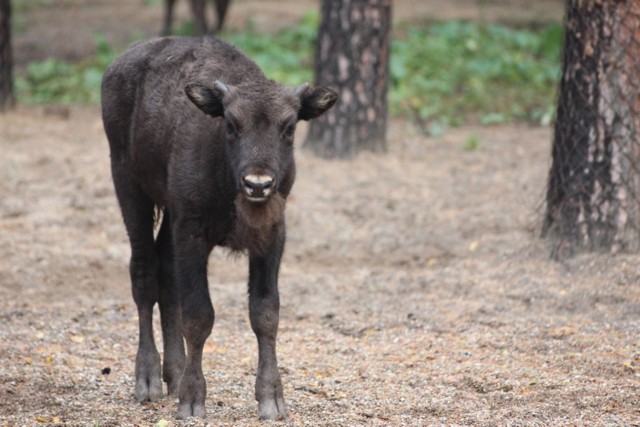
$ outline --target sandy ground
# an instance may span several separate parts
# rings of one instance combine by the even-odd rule
[[[326,162],[298,149],[298,179],[287,209],[289,239],[281,274],[281,325],[278,343],[281,372],[292,425],[323,426],[405,426],[444,425],[504,426],[640,426],[640,255],[582,255],[561,264],[550,260],[548,243],[538,238],[551,139],[549,129],[514,126],[453,129],[440,138],[426,138],[405,121],[391,122],[388,155],[364,155],[351,162]],[[150,426],[167,419],[173,425],[205,425],[203,421],[174,422],[174,400],[142,405],[133,402],[133,369],[137,341],[136,310],[131,299],[127,269],[129,249],[110,178],[107,146],[97,108],[21,108],[0,118],[0,326],[0,426],[64,425],[73,426]],[[208,385],[208,425],[259,426],[253,392],[257,347],[247,319],[246,262],[215,250],[210,259],[210,288],[216,310],[216,325],[205,349],[204,369]],[[54,6],[34,7],[20,18],[27,29],[16,37],[19,62],[47,56],[78,58],[92,51],[91,29],[107,31],[109,37],[127,42],[135,30],[151,34],[159,28],[160,6],[144,6],[142,2],[113,0],[107,14],[107,1],[59,0]],[[416,10],[397,0],[397,16],[485,19],[472,11],[494,10],[488,18],[499,20],[500,1],[422,1]],[[258,15],[267,29],[302,13],[303,7],[317,2],[301,0],[276,9],[271,2],[238,1],[231,13],[231,26],[242,25],[248,15]],[[552,13],[558,2],[541,1],[538,13]],[[537,19],[531,6],[509,16]],[[481,142],[475,151],[463,149],[470,135]],[[183,0],[181,16],[189,15]]]
[[[537,236],[550,141],[549,129],[518,127],[456,129],[437,139],[423,137],[404,121],[393,121],[390,132],[391,150],[386,156],[364,155],[351,162],[327,162],[298,149],[299,176],[288,209],[289,239],[281,276],[282,314],[278,353],[293,425],[631,425],[640,422],[640,349],[638,345],[640,298],[638,256],[584,255],[563,264],[549,261],[549,248]],[[141,406],[133,401],[133,364],[137,337],[135,308],[131,300],[127,275],[128,245],[110,182],[107,147],[97,109],[72,109],[68,120],[24,108],[0,118],[0,311],[3,327],[0,331],[0,426],[29,425],[58,422],[68,425],[146,425],[173,418],[176,402],[168,400]],[[258,425],[253,394],[256,347],[246,314],[246,260],[235,260],[216,250],[210,260],[210,285],[218,320],[207,346],[204,366],[209,388],[207,403],[211,425]],[[476,151],[463,151],[464,140],[473,133],[482,141]]]

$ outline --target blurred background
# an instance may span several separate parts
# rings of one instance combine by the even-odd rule
[[[444,2],[428,0],[399,0],[393,2],[392,51],[390,69],[390,106],[392,114],[409,118],[430,133],[438,133],[446,126],[472,122],[492,124],[517,120],[549,124],[553,113],[556,84],[559,74],[564,2],[557,0],[530,2],[523,0],[460,0]],[[101,73],[109,62],[134,40],[161,34],[163,28],[164,4],[162,0],[14,0],[13,38],[18,98],[21,103],[98,103]],[[238,45],[261,66],[269,77],[294,86],[303,81],[313,81],[313,59],[319,19],[320,2],[308,0],[235,0],[230,4],[221,36]],[[188,0],[176,1],[173,34],[192,35],[195,29]],[[208,2],[207,14],[210,27],[215,21],[213,2]]]
[[[287,203],[287,244],[280,275],[279,364],[292,424],[314,426],[520,425],[524,426],[637,425],[640,415],[640,318],[640,225],[640,152],[637,135],[640,102],[637,66],[640,13],[630,14],[623,6],[639,9],[637,1],[589,2],[578,0],[394,0],[392,4],[391,54],[388,61],[389,115],[385,149],[331,161],[303,148],[308,126],[301,122],[296,137],[297,181]],[[14,0],[11,23],[17,107],[0,114],[0,382],[0,425],[172,426],[176,405],[171,398],[140,406],[133,399],[137,324],[127,268],[130,250],[110,176],[108,147],[100,115],[100,84],[105,67],[133,41],[164,32],[163,0]],[[208,425],[256,426],[257,413],[254,399],[255,339],[247,320],[246,260],[215,248],[210,258],[209,285],[216,312],[216,325],[204,348],[203,368],[208,385]],[[307,0],[232,0],[220,36],[240,46],[271,78],[292,85],[315,81],[314,62],[322,2]],[[188,0],[176,0],[172,33],[188,35],[198,32]],[[563,48],[565,6],[572,12],[568,42]],[[206,16],[211,29],[217,19],[209,1]],[[379,5],[387,2],[370,0],[340,3]],[[204,421],[190,420],[179,425],[206,425]],[[543,227],[553,239],[540,239]]]

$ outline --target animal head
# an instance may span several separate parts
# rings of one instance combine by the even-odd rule
[[[247,202],[258,205],[267,203],[275,194],[288,194],[293,183],[293,141],[297,122],[301,120],[311,120],[321,115],[334,105],[337,99],[337,93],[326,87],[312,87],[306,83],[294,89],[269,81],[254,85],[234,86],[217,81],[210,86],[194,83],[188,84],[185,88],[186,95],[197,107],[210,116],[222,119],[229,157],[236,179],[237,192]]]

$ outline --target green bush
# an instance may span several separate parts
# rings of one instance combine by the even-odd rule
[[[95,38],[96,50],[95,55],[79,63],[73,63],[51,59],[29,63],[24,73],[16,78],[16,84],[19,100],[28,104],[55,103],[67,104],[72,103],[100,103],[100,88],[103,74],[107,66],[117,57],[118,53],[112,49],[103,36],[97,34]]]
[[[559,25],[550,25],[536,30],[524,29],[514,29],[498,25],[484,25],[460,22],[443,22],[421,27],[408,27],[405,37],[397,38],[392,43],[391,78],[391,106],[394,113],[413,116],[421,122],[435,121],[449,125],[456,125],[471,118],[486,124],[515,120],[528,120],[541,121],[552,111],[559,70],[562,33]]]
[[[516,29],[505,26],[452,21],[402,26],[395,31],[390,64],[390,105],[392,114],[412,118],[431,132],[471,121],[488,125],[517,120],[549,123],[554,110],[554,97],[560,70],[562,32],[561,25],[553,24],[533,29]],[[105,68],[116,56],[117,52],[109,46],[103,37],[96,37],[97,52],[93,57],[75,64],[52,60],[29,64],[25,73],[17,78],[20,100],[29,103],[99,103],[100,80]],[[268,77],[290,85],[313,81],[313,59],[318,21],[317,13],[309,13],[303,18],[299,25],[271,34],[261,34],[251,27],[247,31],[223,34],[222,37],[237,45],[258,63]],[[183,26],[178,33],[190,33],[193,27]]]
[[[298,26],[284,29],[274,34],[259,34],[250,26],[248,31],[226,34],[223,37],[240,48],[259,65],[268,77],[285,84],[296,86],[302,83],[313,81],[313,58],[318,25],[318,13],[307,13]]]

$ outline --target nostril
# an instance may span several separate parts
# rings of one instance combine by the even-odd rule
[[[251,181],[244,177],[242,177],[242,183],[244,187],[249,189],[253,188],[253,183]]]
[[[260,175],[250,174],[242,177],[242,183],[246,191],[249,196],[259,197],[267,195],[274,185],[275,181],[271,176],[267,175]]]

